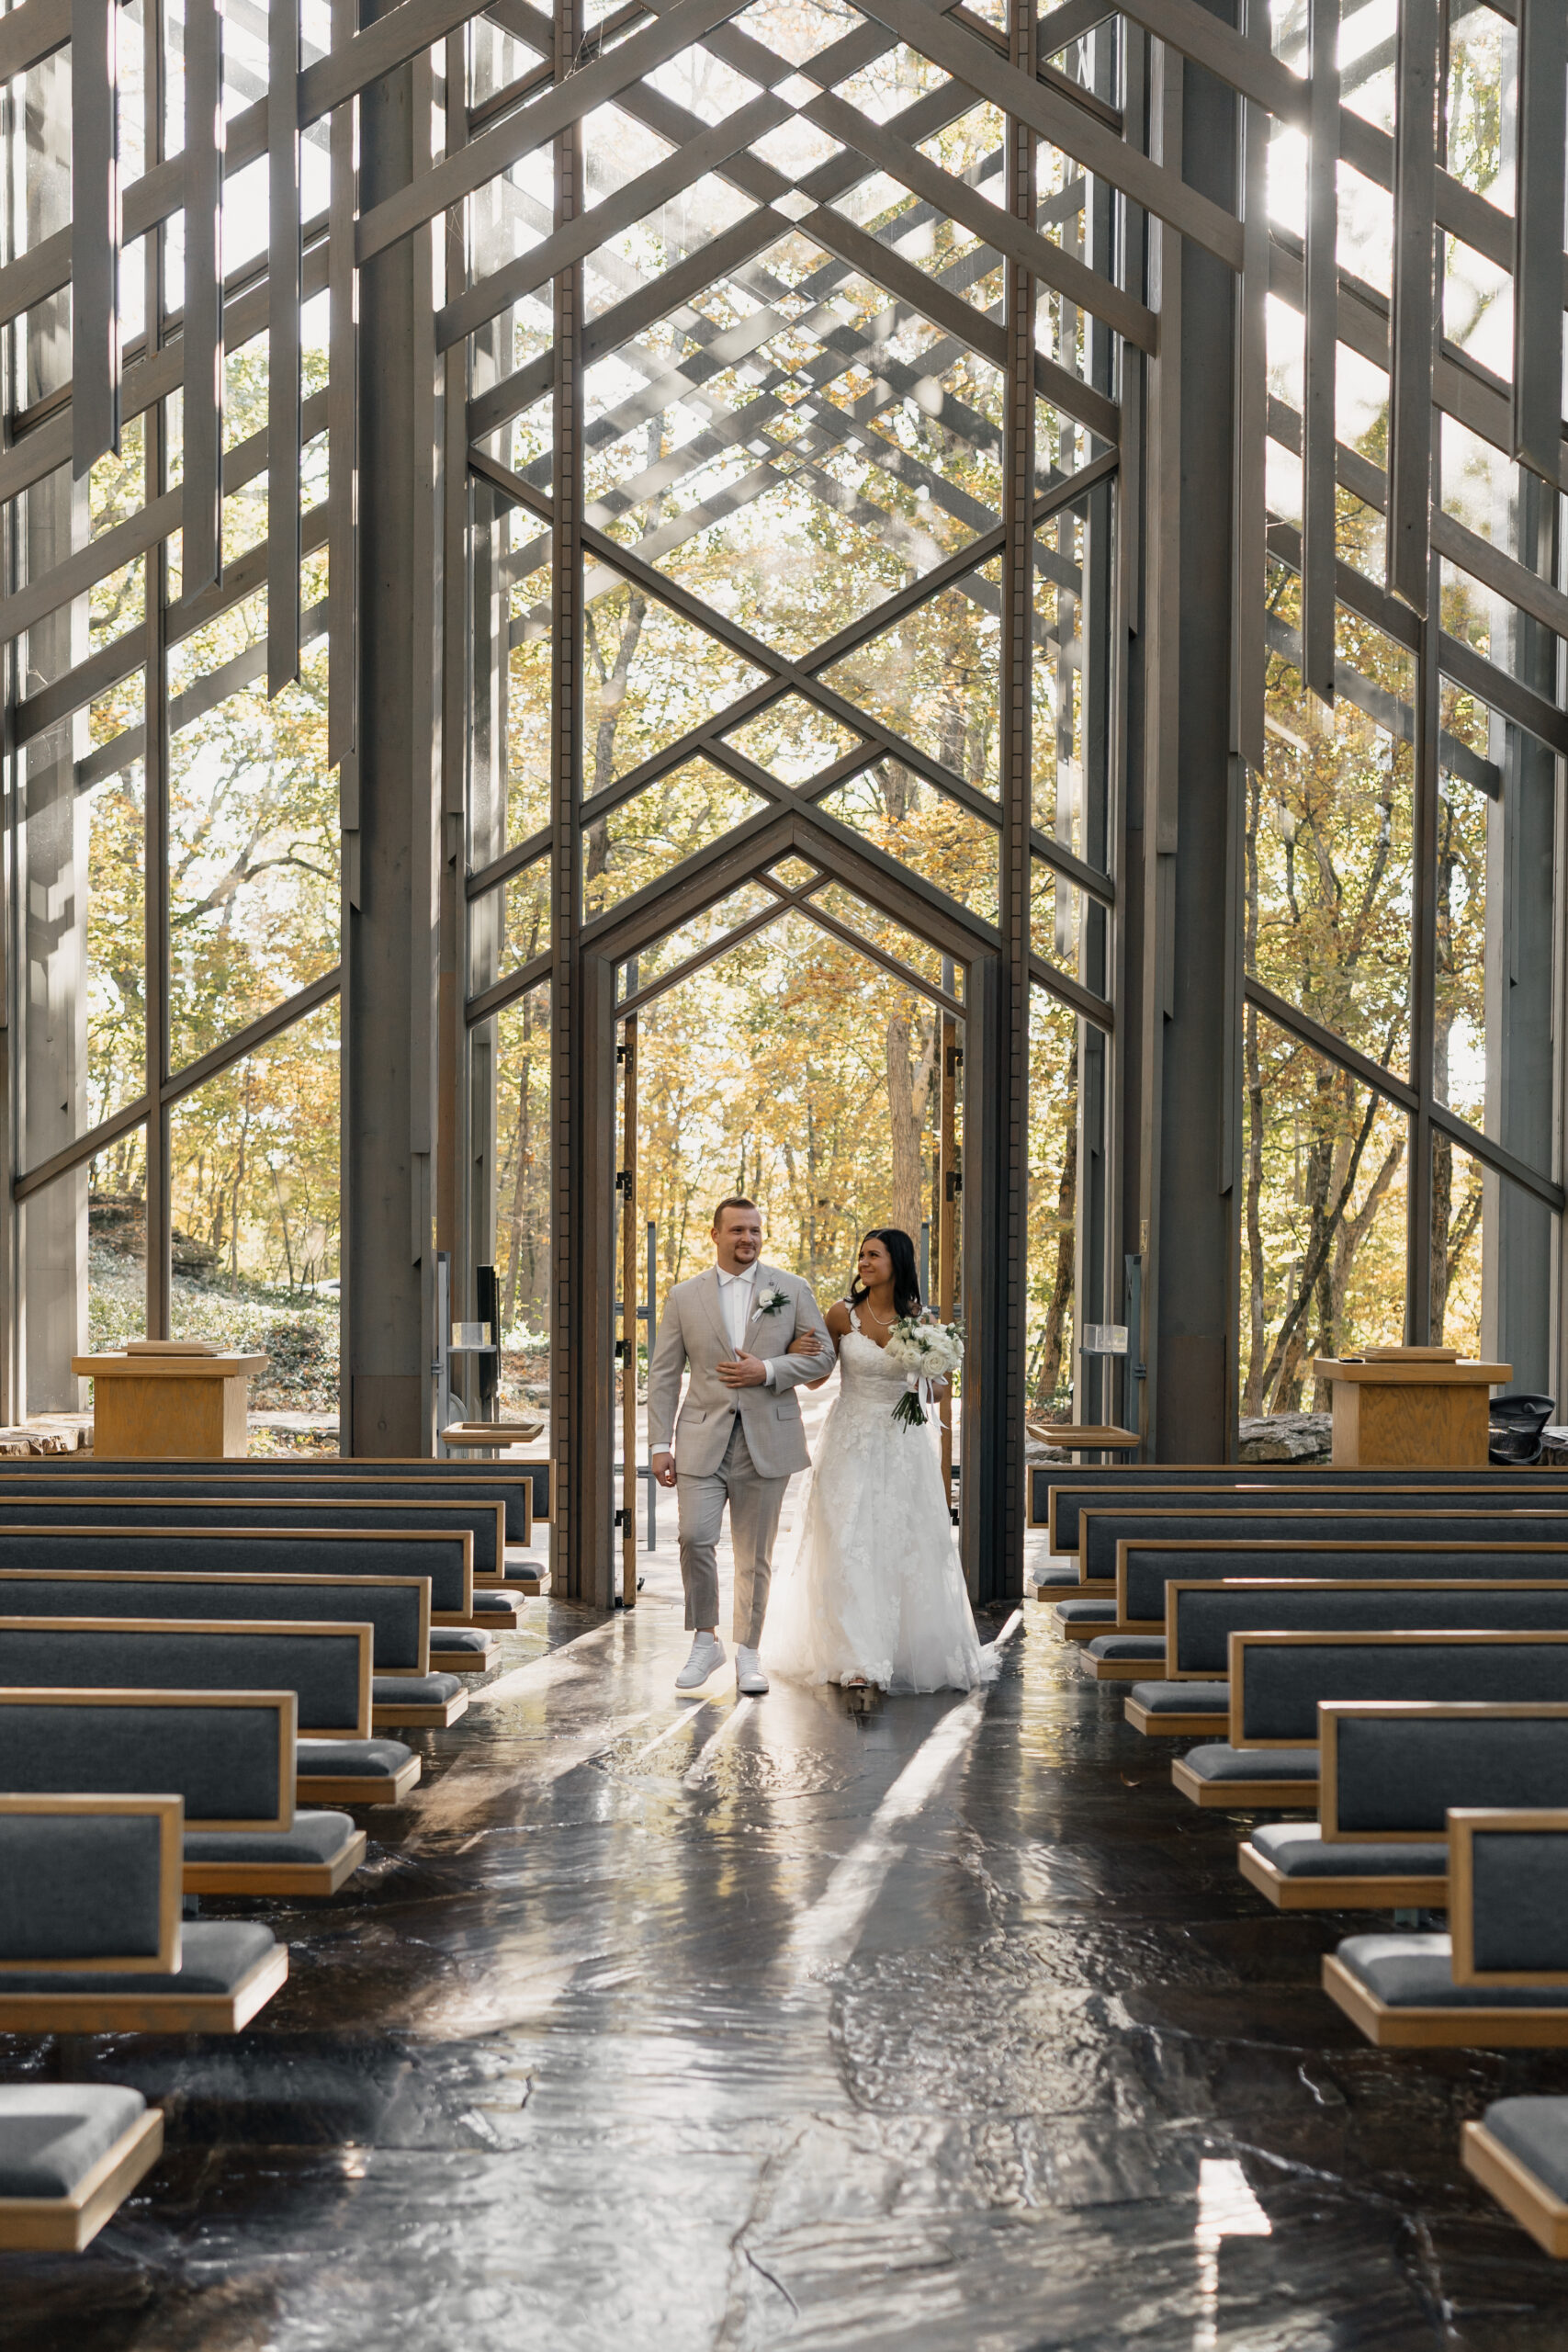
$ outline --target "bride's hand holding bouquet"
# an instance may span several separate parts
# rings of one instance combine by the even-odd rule
[[[892,1410],[894,1420],[912,1428],[924,1427],[928,1418],[920,1398],[921,1382],[938,1383],[949,1379],[962,1365],[964,1351],[961,1327],[908,1314],[894,1323],[884,1350],[889,1360],[905,1373],[905,1391]]]

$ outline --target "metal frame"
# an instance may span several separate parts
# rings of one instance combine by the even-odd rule
[[[1352,104],[1365,62],[1341,69],[1338,0],[1313,0],[1300,74],[1272,52],[1258,0],[1011,0],[1005,28],[938,0],[865,0],[862,22],[796,74],[739,21],[738,0],[635,1],[590,28],[574,0],[402,0],[376,13],[332,0],[332,50],[303,52],[299,0],[276,0],[263,78],[225,60],[222,10],[187,0],[187,127],[183,153],[164,154],[167,25],[146,0],[142,172],[120,187],[118,12],[101,0],[25,0],[0,19],[8,177],[0,318],[8,346],[1,454],[11,1114],[3,1212],[6,1311],[2,1411],[15,1419],[47,1391],[77,1308],[44,1278],[85,1214],[83,1170],[109,1142],[148,1135],[148,1329],[169,1318],[169,1105],[343,989],[345,1445],[421,1450],[437,1249],[464,1283],[487,1257],[496,1014],[548,982],[552,1051],[553,1419],[558,1589],[607,1603],[614,1548],[608,1413],[616,1024],[659,990],[792,909],[919,987],[940,1006],[946,1052],[963,1029],[967,1087],[965,1306],[973,1329],[964,1507],[978,1598],[1021,1590],[1021,1283],[1027,1217],[1027,1039],[1032,989],[1078,1018],[1079,1318],[1122,1314],[1136,1283],[1143,1364],[1079,1365],[1102,1418],[1133,1419],[1156,1458],[1219,1458],[1230,1450],[1236,1376],[1243,1023],[1261,1013],[1404,1112],[1412,1125],[1408,1332],[1431,1327],[1433,1153],[1461,1145],[1487,1171],[1488,1345],[1521,1379],[1560,1387],[1564,1369],[1561,1237],[1565,962],[1557,942],[1568,615],[1558,508],[1568,483],[1559,409],[1566,297],[1562,12],[1537,0],[1470,0],[1518,28],[1511,215],[1447,168],[1446,29],[1471,10],[1397,0],[1397,109],[1391,133]],[[218,697],[263,676],[275,695],[323,633],[330,673],[327,754],[339,777],[344,846],[344,964],[179,1070],[169,1069],[169,775],[171,742]],[[1264,661],[1282,653],[1323,702],[1343,695],[1415,747],[1411,1067],[1405,1077],[1286,1001],[1244,967],[1238,870],[1247,775],[1262,765]],[[906,585],[803,655],[763,643],[675,580],[667,560],[694,531],[794,477],[827,509],[851,431],[874,435],[916,381],[896,338],[919,322],[942,364],[967,347],[1001,387],[1000,432],[953,402],[950,430],[992,453],[994,512],[882,433],[877,461],[964,543],[937,561],[912,561],[897,515],[861,500],[853,520],[905,567]],[[145,1090],[85,1130],[73,1057],[54,1085],[57,1032],[83,1022],[69,922],[49,933],[39,912],[76,890],[80,854],[72,809],[96,784],[140,759],[146,786]],[[584,798],[582,697],[585,613],[611,579],[655,599],[761,681],[605,789]],[[751,368],[744,410],[708,397],[705,428],[682,448],[689,471],[720,451],[751,454],[713,504],[626,529],[636,478],[591,507],[584,388],[595,365],[680,314],[687,355],[606,419],[616,431],[693,390],[716,363],[705,292],[745,288],[750,324],[729,330],[728,363]],[[934,598],[953,594],[1000,628],[999,788],[994,796],[846,696],[829,674],[846,655]],[[1434,1065],[1438,807],[1444,772],[1488,794],[1497,877],[1496,1080],[1483,1133],[1440,1101]],[[585,831],[698,755],[757,797],[757,815],[604,915],[581,898]],[[895,761],[997,835],[1000,921],[986,923],[874,847],[823,804],[880,759]],[[838,922],[808,884],[618,1002],[615,968],[790,851],[842,882],[964,970],[938,987]],[[773,332],[764,256],[796,222],[824,257],[810,298],[821,308],[854,279],[880,287],[888,308],[871,326],[818,331],[822,356],[793,385],[756,353]],[[509,649],[530,628],[551,636],[548,821],[521,841],[505,834]],[[1514,279],[1517,352],[1505,384],[1447,337],[1433,260],[1456,237]],[[1485,537],[1445,510],[1433,469],[1443,420],[1518,464],[1508,526]],[[746,721],[793,694],[849,731],[852,748],[803,784],[766,772],[731,740]],[[1081,822],[1049,829],[1032,807],[1039,678],[1082,707]],[[1334,193],[1340,163],[1390,193],[1393,302],[1345,264]],[[266,590],[266,644],[170,701],[169,656],[193,629]],[[1388,474],[1336,437],[1339,346],[1390,374]],[[663,157],[591,206],[583,123],[612,101],[663,143]],[[660,275],[639,277],[615,240],[700,182],[723,189],[730,212],[709,236],[671,233]],[[224,451],[223,359],[265,326],[275,372],[268,429]],[[95,535],[85,477],[133,420],[145,427],[144,502]],[[757,94],[715,124],[683,107],[658,70],[694,43]],[[1373,623],[1408,651],[1416,690],[1407,707],[1336,651],[1337,609]],[[1264,211],[1266,146],[1280,127],[1310,144],[1304,240]],[[1306,361],[1302,414],[1269,395],[1263,305],[1301,311]],[[505,890],[537,866],[548,878],[547,943],[519,963],[503,956]],[[881,119],[850,86],[900,42],[929,62],[920,96]],[[225,269],[225,217],[235,175],[265,159],[264,250]],[[933,139],[978,100],[998,109],[998,150],[962,175],[933,161]],[[1347,495],[1384,514],[1387,582],[1340,557],[1336,503]],[[144,617],[89,645],[90,590],[130,562],[141,567]],[[267,538],[224,560],[221,499],[267,471]],[[1484,653],[1443,627],[1445,566],[1495,600]],[[1032,884],[1053,876],[1077,910],[1077,945],[1052,955],[1034,934]],[[145,723],[91,749],[85,713],[140,673]],[[1265,503],[1266,440],[1300,458],[1303,529]],[[758,148],[796,121],[835,143],[828,159],[793,177]],[[950,220],[977,242],[952,269],[900,249],[910,225]],[[1484,756],[1441,727],[1441,680],[1495,715]],[[329,298],[330,381],[305,395],[302,305]],[[122,337],[118,256],[142,241],[145,328]],[[1270,563],[1300,571],[1303,627],[1265,621]],[[853,195],[882,173],[909,208],[879,229],[854,217]],[[325,504],[302,507],[300,448],[324,430],[331,458]],[[168,227],[186,211],[186,308],[164,286]],[[304,217],[300,146],[326,153],[330,199]],[[852,364],[874,388],[853,418],[819,396]],[[513,462],[513,426],[542,401],[549,451]],[[1035,465],[1038,403],[1060,420],[1060,463],[1043,481]],[[1079,518],[1082,565],[1066,565],[1044,535],[1069,510]],[[325,548],[324,604],[300,611],[300,561]],[[176,485],[165,403],[183,394],[183,475]],[[1043,197],[1040,158],[1059,154],[1061,195]],[[1054,580],[1060,616],[1041,618],[1035,583]],[[185,574],[173,596],[167,549],[181,532]]]

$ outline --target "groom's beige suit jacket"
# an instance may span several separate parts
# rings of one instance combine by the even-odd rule
[[[718,1378],[718,1365],[736,1359],[725,1323],[716,1267],[672,1287],[660,1313],[649,1374],[648,1434],[650,1453],[671,1450],[672,1434],[678,1472],[689,1476],[711,1476],[723,1459],[738,1411],[754,1467],[763,1477],[784,1477],[807,1466],[808,1459],[796,1385],[823,1376],[834,1364],[834,1347],[810,1285],[792,1274],[759,1261],[753,1283],[753,1305],[745,1337],[745,1351],[776,1365],[772,1385],[730,1389]],[[819,1339],[819,1353],[787,1355],[791,1340],[807,1330]],[[783,1303],[770,1314],[756,1304],[769,1289],[783,1293]],[[675,1418],[683,1370],[691,1374],[685,1401]]]

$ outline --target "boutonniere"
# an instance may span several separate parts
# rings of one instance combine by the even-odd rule
[[[759,1314],[771,1316],[778,1312],[786,1302],[786,1293],[775,1286],[769,1286],[758,1294],[755,1311]]]

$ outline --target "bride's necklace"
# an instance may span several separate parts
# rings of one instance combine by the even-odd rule
[[[897,1317],[884,1319],[871,1309],[868,1298],[864,1303],[864,1312],[884,1329],[891,1329]]]

